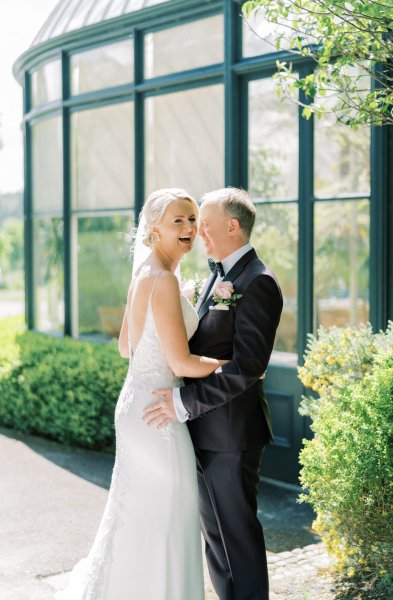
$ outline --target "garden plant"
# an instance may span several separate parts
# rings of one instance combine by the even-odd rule
[[[300,411],[312,418],[313,440],[307,440],[301,454],[301,483],[309,492],[301,497],[313,506],[317,514],[314,527],[322,536],[328,550],[335,559],[335,567],[351,598],[393,598],[393,332],[393,323],[390,323],[386,331],[374,335],[370,325],[343,329],[333,327],[328,330],[320,328],[315,336],[310,336],[303,366],[299,368],[299,377],[304,385],[319,395],[303,397]]]
[[[94,449],[112,449],[114,444],[114,431],[113,418],[116,402],[127,371],[128,362],[120,357],[115,342],[97,344],[68,338],[56,338],[30,331],[25,331],[22,318],[11,317],[0,320],[0,424],[25,433],[37,434],[67,444]]]

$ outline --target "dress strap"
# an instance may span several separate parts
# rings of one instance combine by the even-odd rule
[[[157,281],[161,274],[165,272],[166,271],[162,270],[157,275],[154,281],[152,289],[150,293],[149,300],[150,303],[154,292]]]

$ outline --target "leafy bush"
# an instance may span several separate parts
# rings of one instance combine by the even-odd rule
[[[300,380],[320,393],[319,399],[303,399],[303,411],[312,415],[314,438],[305,442],[300,459],[302,465],[301,478],[302,485],[309,490],[309,495],[303,495],[302,500],[309,502],[317,513],[315,528],[322,536],[329,551],[334,555],[339,573],[363,583],[371,583],[374,589],[382,590],[383,598],[393,598],[393,342],[393,328],[391,323],[387,332],[373,335],[369,326],[360,329],[330,330],[319,330],[318,336],[310,339],[304,367],[299,369]]]
[[[23,432],[37,434],[62,442],[89,448],[98,449],[113,446],[114,430],[113,424],[115,404],[127,371],[127,362],[119,356],[116,344],[95,344],[67,338],[55,338],[29,331],[24,331],[23,324],[20,318],[8,318],[0,321],[0,424]]]
[[[333,399],[340,396],[342,392],[355,381],[360,380],[374,368],[374,364],[383,358],[391,354],[393,346],[393,322],[390,322],[386,331],[374,335],[370,324],[363,325],[358,328],[344,328],[332,327],[328,329],[320,326],[316,336],[309,334],[304,366],[298,368],[299,377],[305,387],[310,389],[319,394],[319,399],[312,396],[303,396],[300,408],[300,413],[315,419],[323,402],[327,398]]]

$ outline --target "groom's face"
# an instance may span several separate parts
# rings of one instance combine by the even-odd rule
[[[228,254],[228,219],[221,207],[218,203],[210,202],[206,202],[201,204],[199,215],[199,233],[204,243],[207,255],[216,259],[221,260]]]

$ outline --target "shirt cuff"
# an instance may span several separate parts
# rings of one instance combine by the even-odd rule
[[[186,410],[181,400],[180,389],[181,388],[173,388],[173,402],[177,418],[178,421],[182,423],[186,422],[189,418],[190,417],[190,413]]]
[[[222,367],[220,366],[213,372],[217,374],[222,373]]]

